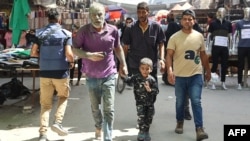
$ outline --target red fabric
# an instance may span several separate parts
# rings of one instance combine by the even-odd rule
[[[121,17],[121,11],[109,11],[109,18],[110,20],[115,19],[117,19]]]

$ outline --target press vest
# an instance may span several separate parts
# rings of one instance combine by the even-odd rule
[[[68,37],[66,33],[62,28],[58,26],[56,27],[52,27],[54,28],[48,27],[46,28],[37,33],[38,37],[40,40],[40,59],[39,63],[40,69],[41,71],[46,70],[46,71],[53,70],[64,70],[69,69],[69,65],[66,59],[65,52],[65,47]]]

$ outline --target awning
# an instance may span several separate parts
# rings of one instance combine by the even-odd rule
[[[106,6],[105,7],[106,14],[105,19],[107,20],[111,20],[120,19],[121,16],[127,13],[127,11],[123,8],[119,6],[115,5],[108,5]]]
[[[166,18],[169,13],[169,11],[164,9],[157,11],[157,12],[155,15],[156,20],[158,18]]]

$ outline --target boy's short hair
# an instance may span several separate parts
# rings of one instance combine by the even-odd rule
[[[153,63],[151,59],[149,58],[145,58],[147,57],[143,58],[142,58],[140,62],[141,65],[148,65],[152,70],[153,66]]]

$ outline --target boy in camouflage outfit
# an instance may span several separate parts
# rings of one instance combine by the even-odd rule
[[[150,141],[151,139],[149,132],[150,124],[152,123],[153,117],[155,112],[154,105],[156,98],[156,96],[159,92],[157,82],[154,77],[149,74],[152,70],[152,60],[148,58],[143,58],[142,60],[141,58],[139,69],[140,73],[132,76],[133,77],[129,77],[125,78],[125,82],[128,83],[132,83],[134,87],[133,89],[136,102],[136,104],[138,119],[139,131],[137,139],[139,141]]]

